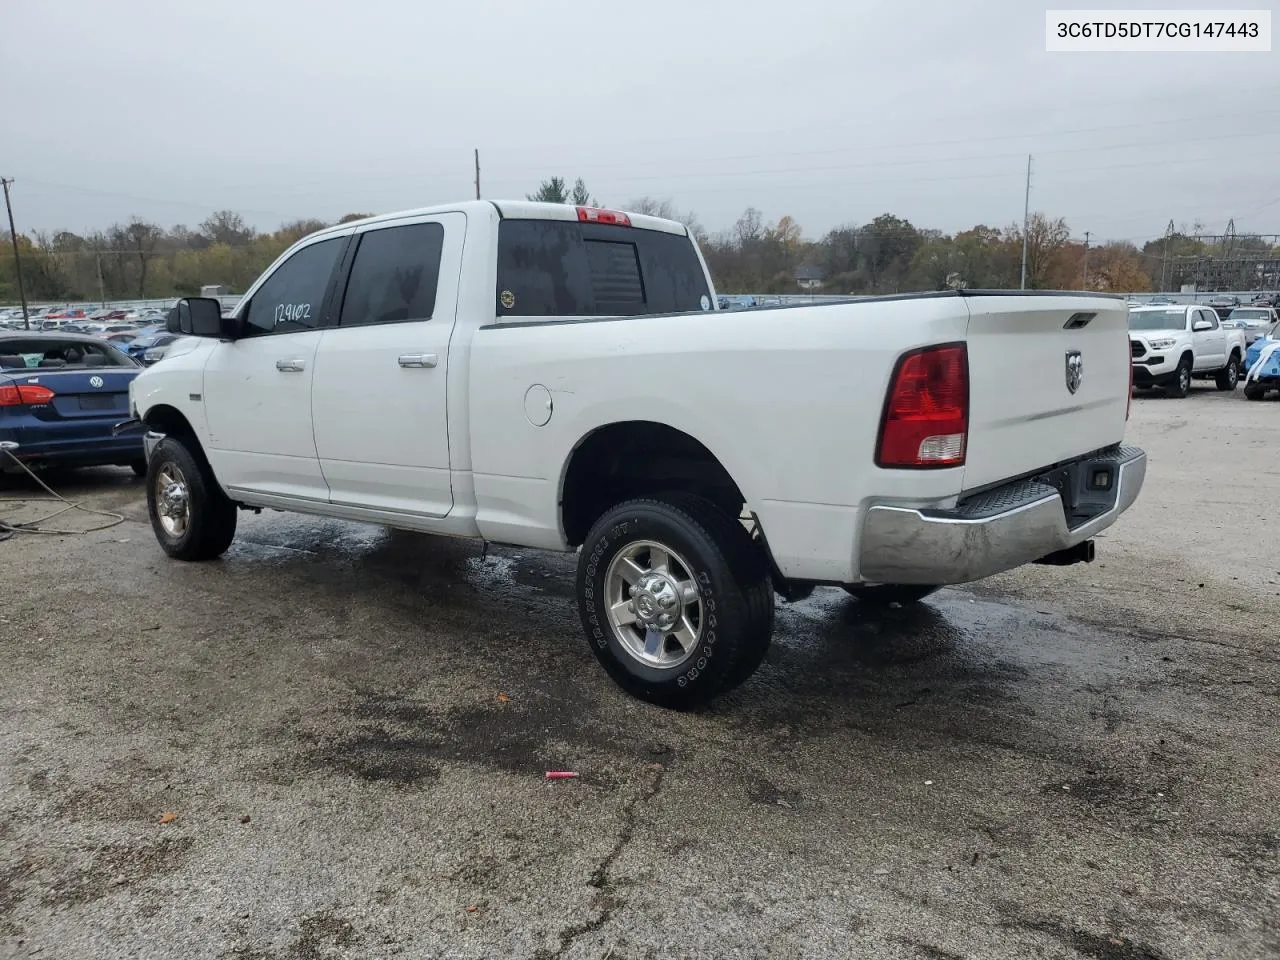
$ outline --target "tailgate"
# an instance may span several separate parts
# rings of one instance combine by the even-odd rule
[[[1129,399],[1130,355],[1127,302],[1118,298],[1045,294],[1017,295],[967,297],[970,313],[967,337],[970,390],[970,418],[963,489],[970,490],[1031,473],[1122,441]]]

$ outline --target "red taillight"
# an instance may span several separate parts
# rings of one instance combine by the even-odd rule
[[[893,468],[932,468],[960,466],[965,463],[968,420],[968,383],[967,350],[963,343],[923,348],[909,353],[899,359],[887,396],[876,454],[877,466]]]
[[[21,385],[8,385],[0,386],[0,406],[20,406],[44,404],[51,402],[55,395],[54,391],[45,386],[28,384]]]
[[[577,207],[578,220],[584,222],[619,225],[624,226],[632,226],[627,214],[620,212],[588,207]]]

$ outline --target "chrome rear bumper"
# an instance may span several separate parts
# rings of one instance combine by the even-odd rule
[[[1147,459],[1145,453],[1137,447],[1123,447],[1070,466],[1085,481],[1097,470],[1111,470],[1111,488],[1093,512],[1070,527],[1062,493],[1044,478],[1019,481],[961,501],[954,509],[944,510],[879,504],[868,508],[863,526],[859,554],[859,573],[864,583],[951,584],[976,580],[1029,563],[1079,544],[1111,525],[1136,499],[1144,483]]]

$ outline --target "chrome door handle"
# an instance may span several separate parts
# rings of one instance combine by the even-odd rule
[[[432,368],[437,366],[438,362],[438,356],[434,354],[406,354],[398,356],[398,362],[401,367],[412,368]]]
[[[275,362],[276,370],[283,372],[302,372],[305,368],[305,360],[301,359],[280,359]]]

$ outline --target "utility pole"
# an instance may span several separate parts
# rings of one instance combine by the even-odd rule
[[[1160,292],[1166,291],[1168,284],[1170,250],[1175,233],[1174,221],[1171,219],[1167,227],[1164,238],[1162,262],[1161,281]]]
[[[97,274],[100,296],[100,305],[105,308],[105,294],[102,269],[101,255],[100,251],[96,251]]]
[[[1027,162],[1026,187],[1024,201],[1024,216],[1023,233],[1021,279],[1020,289],[1026,290],[1027,257],[1028,252],[1029,212],[1029,198],[1032,158],[1029,153]]]
[[[1088,290],[1088,259],[1090,231],[1085,231],[1085,237],[1083,259],[1083,289]]]
[[[30,323],[21,270],[20,257],[10,198],[10,186],[14,181],[10,178],[0,178],[0,183],[3,187],[14,255],[15,271],[24,320],[24,328],[30,330]]]
[[[475,195],[477,200],[481,199],[480,176],[480,168],[478,148],[475,148],[474,153],[475,175]]]

